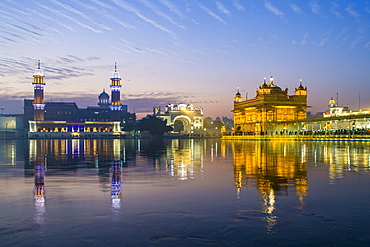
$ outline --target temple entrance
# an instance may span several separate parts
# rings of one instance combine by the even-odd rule
[[[190,125],[191,126],[189,117],[185,116],[179,116],[174,119],[173,128],[173,132],[177,133],[186,134],[190,133],[191,131]]]
[[[183,121],[178,120],[176,121],[175,121],[173,129],[175,129],[172,131],[176,132],[180,132],[179,133],[184,131],[184,126]]]

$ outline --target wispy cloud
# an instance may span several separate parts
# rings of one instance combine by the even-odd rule
[[[329,41],[329,37],[326,37],[322,39],[318,46],[322,46],[326,45]]]
[[[307,40],[309,36],[309,34],[307,33],[305,34],[304,35],[304,36],[300,43],[300,44],[305,45],[303,44],[307,44],[308,40]]]
[[[233,0],[233,4],[236,9],[240,11],[244,11],[246,9],[240,4],[239,0]]]
[[[90,30],[96,33],[102,33],[101,31],[83,23],[82,23],[74,18],[63,13],[58,10],[56,10],[52,8],[48,7],[44,5],[40,5],[40,7],[41,7],[60,16],[65,18],[80,26]]]
[[[109,30],[111,31],[112,29],[100,23],[98,23],[94,21],[88,16],[82,12],[73,7],[68,4],[60,2],[56,0],[51,0],[54,4],[58,5],[66,10],[79,16],[80,17],[81,17],[93,24],[97,26],[99,26],[103,28],[104,29]]]
[[[353,6],[348,6],[345,10],[349,16],[350,16],[358,20],[358,19],[361,15],[353,9]]]
[[[332,5],[330,9],[330,12],[334,14],[336,16],[340,18],[344,18],[343,17],[339,11],[337,10],[339,6],[334,2],[332,2],[331,5]]]
[[[147,0],[139,0],[139,1],[155,13],[159,16],[165,19],[174,25],[180,28],[185,29],[185,27],[179,24],[172,18],[163,12],[158,9],[153,3]]]
[[[300,7],[295,4],[292,3],[290,4],[289,5],[293,11],[297,14],[301,15],[302,13],[302,11]]]
[[[315,14],[319,15],[321,14],[320,10],[321,12],[321,6],[316,2],[310,2],[309,5],[311,9],[311,11]]]
[[[99,5],[99,6],[104,8],[111,9],[112,11],[113,7],[109,5],[108,5],[103,2],[96,0],[90,0],[97,5]]]
[[[4,9],[10,9],[11,11],[19,13],[23,15],[29,16],[31,14],[27,12],[20,10],[22,9],[21,6],[17,5],[20,7],[14,8],[8,5],[1,3],[0,4],[1,8]],[[12,3],[14,4],[13,0]]]
[[[359,37],[352,42],[351,43],[350,49],[352,49],[363,41],[364,37],[365,36],[361,36]]]
[[[217,0],[216,5],[220,12],[225,13],[223,14],[231,15],[231,13],[219,0],[218,2]]]
[[[348,27],[344,28],[336,37],[336,39],[340,39],[347,33],[348,29]]]
[[[182,19],[186,19],[186,16],[174,5],[173,4],[173,3],[167,0],[160,0],[160,4],[161,3],[165,6],[172,12]]]
[[[136,52],[142,53],[146,52],[145,51],[137,47],[132,46],[128,46],[129,48]]]
[[[10,24],[8,25],[10,25],[17,28],[30,33],[38,36],[42,36],[43,35],[39,33],[23,27],[13,24],[8,23]]]
[[[165,27],[161,25],[153,20],[140,13],[137,9],[130,5],[126,3],[122,2],[118,0],[112,0],[114,3],[115,4],[126,11],[133,13],[141,19],[152,25],[157,28],[167,33],[171,34],[174,38],[176,37],[175,33],[174,33]]]
[[[284,18],[284,13],[277,8],[273,6],[270,2],[266,1],[264,6],[265,6],[266,9],[271,12],[280,17],[280,18]]]
[[[370,50],[370,42],[368,42],[364,45],[364,49],[365,48],[369,50]]]
[[[131,52],[125,49],[120,48],[115,46],[111,46],[111,48],[112,48],[119,51],[127,53],[129,53]]]
[[[80,5],[81,6],[85,9],[89,9],[93,11],[95,13],[97,13],[109,20],[115,23],[117,23],[124,27],[129,28],[136,28],[135,26],[123,21],[118,19],[119,18],[114,17],[113,12],[118,12],[116,8],[115,10],[112,6],[108,5],[105,4],[96,0],[93,0],[92,2],[99,6],[94,6],[86,4],[82,2],[75,2],[75,3]],[[105,26],[106,29],[111,30],[113,29]]]
[[[198,2],[198,6],[202,9],[206,11],[207,13],[208,14],[217,20],[221,22],[226,25],[227,24],[221,17],[216,14],[211,10],[205,6],[199,3]]]
[[[55,20],[55,18],[51,18],[50,16],[42,14],[40,11],[32,10],[32,13],[41,17],[47,20],[49,21],[47,22],[51,21],[54,22],[63,27],[73,32],[76,32],[73,28],[65,24],[63,24]],[[56,30],[60,32],[62,31],[55,29],[53,30]]]

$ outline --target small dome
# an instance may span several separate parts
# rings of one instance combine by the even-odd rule
[[[109,96],[105,91],[104,89],[103,92],[97,97],[100,99],[109,99]]]
[[[44,76],[43,70],[40,68],[40,60],[38,60],[38,67],[35,71],[33,75],[36,76]]]
[[[300,81],[300,86],[299,84],[298,90],[304,90],[307,88],[303,87],[302,82],[302,80],[300,80]]]

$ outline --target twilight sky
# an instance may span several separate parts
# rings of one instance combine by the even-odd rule
[[[233,98],[239,86],[244,98],[247,92],[249,98],[255,97],[256,88],[263,83],[263,78],[273,75],[275,83],[284,89],[287,85],[292,95],[301,78],[308,89],[308,102],[313,112],[324,111],[330,98],[338,94],[339,104],[349,104],[352,110],[370,109],[370,1],[322,0],[294,1],[290,0],[128,0],[1,0],[0,5],[0,107],[4,108],[4,113],[22,113],[23,98],[33,98],[32,76],[39,58],[46,77],[45,101],[75,101],[80,108],[97,105],[97,97],[104,89],[109,93],[110,78],[116,61],[122,79],[121,102],[128,105],[130,112],[136,112],[140,116],[151,113],[153,105],[163,107],[169,103],[190,103],[203,108],[205,117],[232,116]]]

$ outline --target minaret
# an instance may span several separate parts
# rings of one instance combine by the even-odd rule
[[[44,98],[44,85],[45,87],[44,79],[45,77],[41,68],[40,67],[40,60],[38,60],[38,67],[35,71],[33,76],[34,78],[32,85],[34,86],[34,99],[33,103],[34,111],[34,119],[35,121],[40,120],[44,120],[44,109],[45,105]]]
[[[121,119],[121,112],[122,108],[120,100],[120,94],[121,84],[120,82],[121,80],[119,72],[117,72],[117,66],[115,62],[115,69],[113,73],[111,79],[110,77],[111,83],[110,87],[111,89],[111,106],[110,104],[111,112],[111,120],[114,121],[120,121]]]

